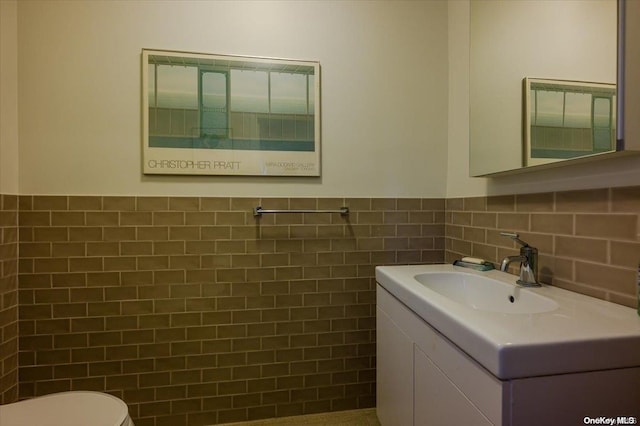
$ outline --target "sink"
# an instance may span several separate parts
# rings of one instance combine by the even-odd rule
[[[496,377],[502,380],[578,372],[604,370],[640,366],[640,318],[634,309],[548,285],[534,288],[524,288],[517,285],[518,276],[497,270],[477,271],[456,265],[411,265],[377,266],[376,281],[381,287]]]
[[[558,304],[553,300],[526,290],[494,279],[462,272],[428,272],[415,275],[417,281],[430,289],[456,302],[472,309],[509,314],[530,314],[548,312],[558,309]]]

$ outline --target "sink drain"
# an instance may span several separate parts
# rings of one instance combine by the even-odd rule
[[[508,299],[510,303],[514,303],[515,301],[515,299],[513,295],[509,295]]]

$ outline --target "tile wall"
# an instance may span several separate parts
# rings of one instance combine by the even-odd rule
[[[251,199],[243,198],[19,196],[20,345],[20,398],[60,391],[81,389],[107,391],[126,400],[137,425],[199,425],[375,406],[375,264],[435,263],[444,261],[445,201],[441,199]],[[337,214],[271,214],[255,219],[251,210],[260,204],[267,209],[327,209],[350,206],[348,218]]]
[[[18,262],[17,196],[9,195],[0,195],[0,404],[17,401],[18,393]]]
[[[506,256],[517,254],[516,244],[509,239],[499,235],[501,231],[517,232],[524,241],[539,249],[539,269],[540,281],[581,293],[636,308],[636,280],[640,256],[639,222],[640,212],[640,187],[626,187],[573,191],[488,197],[454,198],[446,200],[446,260],[450,261],[468,255],[484,258],[496,263]]]
[[[520,195],[441,199],[391,199],[126,197],[2,196],[2,306],[0,325],[3,334],[1,394],[5,403],[17,399],[17,366],[19,362],[19,395],[20,399],[57,391],[84,389],[106,391],[126,399],[137,425],[198,425],[375,406],[375,305],[374,266],[382,264],[437,263],[472,254],[495,262],[518,251],[513,242],[499,235],[500,231],[514,231],[540,250],[541,281],[629,306],[636,306],[635,278],[639,254],[640,187]],[[268,214],[254,219],[252,209],[260,204],[267,209],[326,209],[350,206],[348,218],[337,214]],[[16,357],[17,268],[19,272],[19,361]]]

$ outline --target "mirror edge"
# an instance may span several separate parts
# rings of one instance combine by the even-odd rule
[[[626,0],[617,0],[617,75],[616,88],[617,104],[616,108],[617,112],[616,117],[616,151],[623,151],[624,147],[625,99],[625,89],[626,85],[625,78],[625,44],[626,36],[625,32],[626,26],[625,18],[626,14]]]

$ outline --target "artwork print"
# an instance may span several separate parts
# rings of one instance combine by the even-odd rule
[[[143,169],[144,174],[301,176],[320,176],[320,68],[318,62],[176,52],[144,49],[142,53]]]

